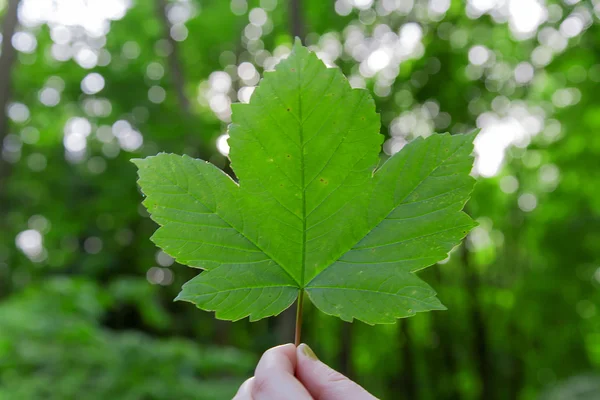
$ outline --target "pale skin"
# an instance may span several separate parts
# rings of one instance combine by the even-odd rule
[[[363,388],[340,373],[332,369],[317,358],[312,350],[307,345],[302,344],[297,347],[292,344],[286,344],[269,349],[262,356],[255,370],[255,375],[242,384],[233,400],[278,400],[282,399],[291,400],[378,400]]]

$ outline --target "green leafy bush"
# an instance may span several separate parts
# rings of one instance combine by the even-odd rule
[[[117,399],[121,400],[162,399],[224,399],[232,396],[240,382],[250,373],[254,360],[252,356],[231,348],[201,347],[188,340],[175,338],[159,339],[135,332],[113,332],[97,324],[110,297],[90,282],[64,279],[55,279],[38,286],[33,285],[23,292],[0,305],[0,399],[12,400],[53,399],[59,400],[78,399]]]

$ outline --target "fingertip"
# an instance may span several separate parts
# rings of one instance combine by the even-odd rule
[[[280,349],[280,351],[288,352],[287,351],[295,352],[296,346],[292,343],[288,343],[286,344],[280,345],[273,348],[274,349]]]
[[[287,355],[290,352],[295,352],[296,347],[295,346],[295,345],[291,343],[286,343],[288,344],[284,344],[273,347],[269,349],[265,352],[280,352]]]
[[[360,386],[342,374],[334,370],[324,363],[320,361],[310,347],[305,344],[300,344],[296,350],[297,358],[296,376],[314,398],[325,400],[344,399],[367,400],[373,400],[376,399]]]
[[[262,356],[255,370],[255,377],[251,386],[251,398],[256,400],[273,399],[306,400],[312,399],[309,393],[297,379],[295,373],[297,361],[296,348],[294,344],[285,344],[268,349]]]
[[[251,399],[251,395],[253,388],[255,378],[253,377],[250,378],[243,382],[235,396],[232,400],[238,400]]]
[[[293,375],[296,367],[296,348],[293,344],[290,343],[281,345],[268,349],[261,357],[255,371],[255,375],[258,375],[272,368],[284,369],[282,370]]]
[[[244,382],[240,388],[240,390],[250,390],[253,384],[255,379],[254,377],[250,377],[245,381]]]
[[[303,358],[307,358],[314,361],[318,361],[319,360],[315,353],[314,352],[307,344],[303,343],[302,343],[298,346],[297,350],[297,354],[298,358],[303,357]]]

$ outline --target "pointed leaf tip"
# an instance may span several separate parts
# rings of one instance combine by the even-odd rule
[[[475,129],[474,129],[469,132],[464,134],[464,135],[469,137],[472,143],[474,141],[477,136],[478,136],[481,131],[481,129],[479,128]]]

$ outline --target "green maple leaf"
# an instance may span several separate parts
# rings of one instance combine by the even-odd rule
[[[144,204],[160,227],[151,239],[180,263],[206,270],[185,284],[177,299],[192,302],[201,309],[214,311],[219,319],[236,320],[249,316],[251,321],[279,314],[305,292],[318,309],[347,321],[358,319],[370,324],[387,323],[425,311],[445,309],[431,288],[413,273],[445,258],[475,224],[462,210],[475,181],[470,175],[474,135],[433,135],[425,139],[417,138],[377,169],[382,138],[374,101],[366,90],[353,89],[338,69],[328,68],[312,53],[297,43],[289,57],[280,63],[274,72],[267,72],[248,104],[234,104],[229,140],[231,164],[239,179],[239,184],[210,163],[185,156],[162,154],[133,162],[139,167],[139,183],[146,197]]]

